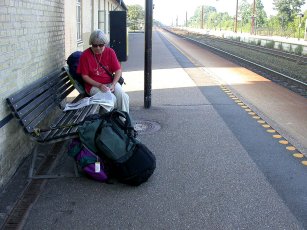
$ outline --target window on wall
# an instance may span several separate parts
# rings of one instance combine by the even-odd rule
[[[110,9],[111,5],[110,7],[110,2],[108,2],[108,6],[106,16],[107,16],[106,19],[107,17],[106,21],[107,20],[106,24],[107,22],[108,26],[106,26],[106,31],[105,31],[108,35],[109,31],[109,16]]]
[[[81,0],[77,0],[76,3],[76,16],[77,32],[77,42],[83,41],[82,40],[82,27],[81,22],[82,22],[81,18],[82,20],[81,9]]]
[[[106,32],[105,23],[105,11],[103,10],[99,10],[98,13],[98,28],[104,31],[105,32]]]

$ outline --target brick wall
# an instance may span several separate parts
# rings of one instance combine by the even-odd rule
[[[77,38],[76,23],[76,0],[65,0],[65,13],[64,11],[65,19],[65,58],[67,59],[69,55],[73,52],[77,50],[77,43],[76,36]]]
[[[10,111],[7,108],[5,100],[10,94],[39,78],[59,69],[64,65],[67,58],[71,53],[77,50],[83,50],[89,47],[88,41],[90,34],[93,30],[98,28],[98,9],[106,11],[106,22],[107,34],[109,30],[109,10],[113,10],[119,3],[115,0],[98,0],[90,1],[86,0],[82,1],[82,41],[77,43],[76,36],[76,0],[0,0],[0,96],[0,188],[11,177],[20,163],[31,151],[34,145],[17,124],[17,120],[11,119],[8,123]]]
[[[61,68],[64,64],[65,57],[64,48],[64,0],[51,0],[47,1],[29,0],[0,0],[0,86],[0,120],[1,124],[0,133],[0,186],[4,184],[15,171],[22,159],[29,154],[33,146],[28,137],[25,136],[14,118],[8,122],[5,121],[9,114],[5,100],[10,94],[39,78]]]

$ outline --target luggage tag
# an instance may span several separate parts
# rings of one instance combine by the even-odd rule
[[[95,173],[100,173],[100,169],[101,171],[100,167],[100,163],[97,155],[97,161],[95,163]]]

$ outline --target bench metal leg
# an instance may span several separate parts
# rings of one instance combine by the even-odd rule
[[[33,150],[31,164],[29,170],[28,177],[31,179],[51,179],[69,177],[67,178],[75,177],[79,177],[79,175],[76,163],[73,158],[72,160],[74,161],[74,175],[64,175],[58,174],[52,175],[48,174],[42,175],[32,175],[35,174],[35,165],[37,160],[38,154],[38,145],[36,144]],[[57,160],[55,160],[52,164],[48,171],[51,172],[57,162]]]
[[[75,175],[76,177],[80,177],[78,167],[76,162],[74,162],[74,169]]]
[[[33,152],[31,163],[28,175],[29,178],[33,178],[33,173],[34,169],[37,156],[38,149],[38,145],[35,145]]]

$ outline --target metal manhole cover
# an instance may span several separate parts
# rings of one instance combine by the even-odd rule
[[[135,121],[134,123],[134,127],[138,134],[148,134],[153,133],[159,130],[161,127],[157,122],[144,120],[139,120],[141,121]]]

